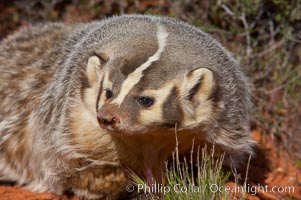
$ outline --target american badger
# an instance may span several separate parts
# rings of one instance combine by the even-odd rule
[[[49,191],[60,195],[69,188],[82,198],[117,198],[119,192],[127,183],[126,171],[130,170],[148,179],[162,180],[164,163],[170,156],[176,145],[176,134],[180,154],[183,155],[191,150],[192,145],[214,144],[217,152],[225,152],[234,162],[238,162],[247,154],[252,153],[252,141],[249,135],[249,122],[247,110],[250,95],[246,79],[239,66],[230,54],[214,39],[200,30],[182,22],[165,17],[126,15],[88,23],[70,24],[52,23],[24,28],[1,41],[0,48],[0,180],[14,181],[38,192]]]

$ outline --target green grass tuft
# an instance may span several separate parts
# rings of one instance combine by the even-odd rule
[[[228,179],[231,173],[223,171],[222,166],[224,158],[224,154],[217,159],[213,157],[214,153],[214,149],[211,149],[210,153],[206,147],[201,149],[199,147],[196,156],[192,150],[189,161],[185,158],[180,161],[177,148],[173,154],[172,163],[166,165],[165,180],[165,184],[155,184],[162,189],[159,192],[142,194],[143,198],[150,199],[182,200],[191,199],[191,200],[198,199],[221,199],[225,200],[230,199],[230,194],[223,190],[220,192],[215,190],[223,187]],[[150,188],[155,187],[152,185],[148,185],[147,182],[136,175],[132,175],[132,179],[135,185],[143,185]]]

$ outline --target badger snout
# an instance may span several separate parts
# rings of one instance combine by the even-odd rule
[[[122,117],[120,112],[118,111],[118,107],[114,105],[105,105],[107,106],[103,106],[99,111],[97,115],[97,119],[100,126],[105,129],[113,131],[116,130],[120,129],[122,121],[121,120]]]
[[[113,114],[109,114],[101,112],[98,115],[98,121],[101,126],[112,126],[110,127],[114,128],[118,125],[120,121],[118,117],[119,116],[117,116]]]

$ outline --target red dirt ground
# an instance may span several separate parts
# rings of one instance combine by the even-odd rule
[[[248,183],[249,187],[255,187],[259,184],[261,186],[268,187],[268,191],[263,190],[259,190],[254,196],[249,193],[243,194],[246,199],[253,200],[263,199],[266,200],[289,199],[301,199],[301,170],[296,167],[296,160],[289,155],[286,151],[282,149],[270,138],[266,136],[265,137],[257,131],[253,131],[252,134],[254,139],[258,141],[257,152],[257,157],[251,161],[249,169]],[[77,197],[64,195],[62,198],[50,193],[44,193],[40,194],[31,192],[24,188],[17,186],[0,186],[0,200],[5,200],[77,200]],[[226,185],[235,189],[235,182],[230,182]],[[281,192],[270,192],[275,185]],[[232,197],[238,196],[242,193],[234,193]],[[289,192],[287,186],[294,187]]]
[[[258,143],[257,147],[256,158],[251,161],[249,169],[249,174],[247,183],[250,187],[254,187],[258,191],[254,196],[249,193],[244,195],[245,198],[251,200],[263,199],[266,200],[289,199],[301,199],[301,169],[297,167],[297,160],[293,157],[276,142],[270,137],[264,136],[257,131],[252,132],[253,139],[257,141]],[[235,187],[235,183],[231,182],[226,184],[231,187]],[[257,186],[261,186],[265,187],[260,190]],[[232,196],[237,196],[240,194],[234,194]]]
[[[3,200],[25,200],[23,199],[30,200],[66,200],[70,198],[66,197],[61,197],[61,198],[50,193],[43,193],[41,194],[33,193],[24,188],[20,187],[2,186],[0,186],[0,199]],[[78,198],[76,198],[71,199],[74,200]]]

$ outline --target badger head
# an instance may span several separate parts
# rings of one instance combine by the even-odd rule
[[[181,57],[169,57],[174,53],[170,50],[166,52],[166,48],[170,48],[167,43],[168,38],[168,34],[163,27],[159,26],[156,37],[157,43],[153,43],[149,44],[141,38],[136,38],[132,44],[126,46],[127,50],[126,55],[119,55],[115,51],[115,55],[111,56],[103,52],[99,51],[89,59],[88,66],[88,74],[91,80],[99,80],[100,86],[96,108],[98,121],[101,127],[109,131],[124,134],[141,134],[157,128],[172,129],[177,125],[178,129],[192,129],[213,118],[214,106],[216,107],[217,99],[215,97],[217,89],[213,72],[205,66],[199,66],[191,64],[188,68],[184,57],[181,62],[176,62]]]

